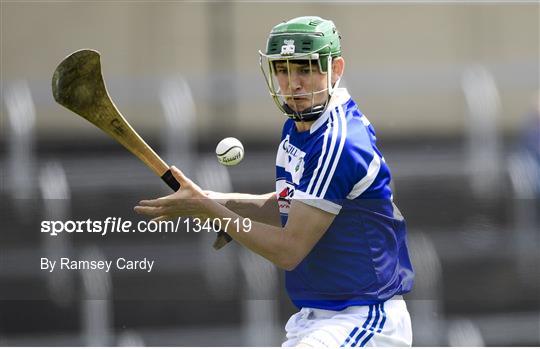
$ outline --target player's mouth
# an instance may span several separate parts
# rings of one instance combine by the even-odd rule
[[[311,98],[305,97],[290,97],[288,98],[287,99],[287,103],[291,105],[291,104],[293,105],[296,103],[305,103],[311,101]]]

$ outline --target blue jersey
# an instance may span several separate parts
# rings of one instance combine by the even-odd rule
[[[286,272],[286,289],[296,307],[309,307],[334,310],[340,310],[353,305],[366,305],[379,303],[411,290],[414,276],[406,244],[406,229],[404,220],[393,202],[390,185],[391,175],[382,155],[377,148],[374,128],[361,112],[346,90],[341,88],[336,90],[326,111],[312,125],[309,131],[298,132],[292,119],[285,123],[276,160],[276,187],[282,223],[286,224],[291,200],[297,200],[336,215],[333,222],[311,251],[294,270]]]

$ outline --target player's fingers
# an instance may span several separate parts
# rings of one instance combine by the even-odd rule
[[[158,222],[163,221],[171,221],[172,219],[172,217],[167,215],[161,215],[161,216],[153,218],[153,219],[150,220],[153,221]]]
[[[135,206],[133,210],[139,214],[140,214],[154,217],[163,215],[164,211],[162,207],[157,207],[139,206]]]
[[[168,197],[164,197],[155,199],[147,200],[141,200],[138,205],[140,206],[157,207],[164,207],[169,206],[173,204],[174,200]]]

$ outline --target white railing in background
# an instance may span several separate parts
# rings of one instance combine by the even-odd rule
[[[70,219],[71,209],[71,192],[63,166],[58,162],[54,161],[45,163],[40,170],[39,175],[39,186],[43,202],[43,220],[57,220],[64,221]],[[45,276],[47,281],[48,294],[55,304],[64,307],[71,306],[75,295],[75,284],[74,275],[68,271],[58,270],[55,272],[47,272]],[[71,234],[66,234],[60,238],[52,238],[45,233],[41,237],[43,253],[41,256],[58,261],[62,257],[68,257],[72,255],[73,249]]]
[[[5,189],[10,193],[19,212],[24,218],[25,210],[21,199],[29,199],[34,198],[35,186],[35,161],[34,150],[35,138],[36,111],[30,88],[26,80],[14,81],[5,87],[4,100],[7,113],[7,127],[6,131],[7,148]]]
[[[501,104],[498,89],[492,73],[486,68],[482,66],[474,66],[464,71],[462,78],[462,85],[467,107],[465,125],[467,152],[467,160],[462,164],[469,167],[469,181],[473,194],[478,198],[486,200],[498,197],[501,192],[501,179],[502,175],[500,157],[501,149],[498,132]]]
[[[111,304],[112,286],[112,281],[109,273],[105,273],[101,270],[84,270],[81,272],[82,282],[82,299],[80,303],[81,330],[82,341],[83,345],[95,347],[104,346],[110,346],[114,344],[113,315],[113,309]],[[96,247],[87,247],[81,254],[80,259],[85,261],[100,260],[106,260],[104,254]]]

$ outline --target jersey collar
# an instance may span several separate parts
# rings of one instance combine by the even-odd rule
[[[334,92],[324,113],[311,125],[310,130],[310,134],[312,134],[316,131],[323,125],[326,123],[330,116],[330,113],[336,106],[345,104],[351,97],[347,89],[345,88],[337,88]]]

